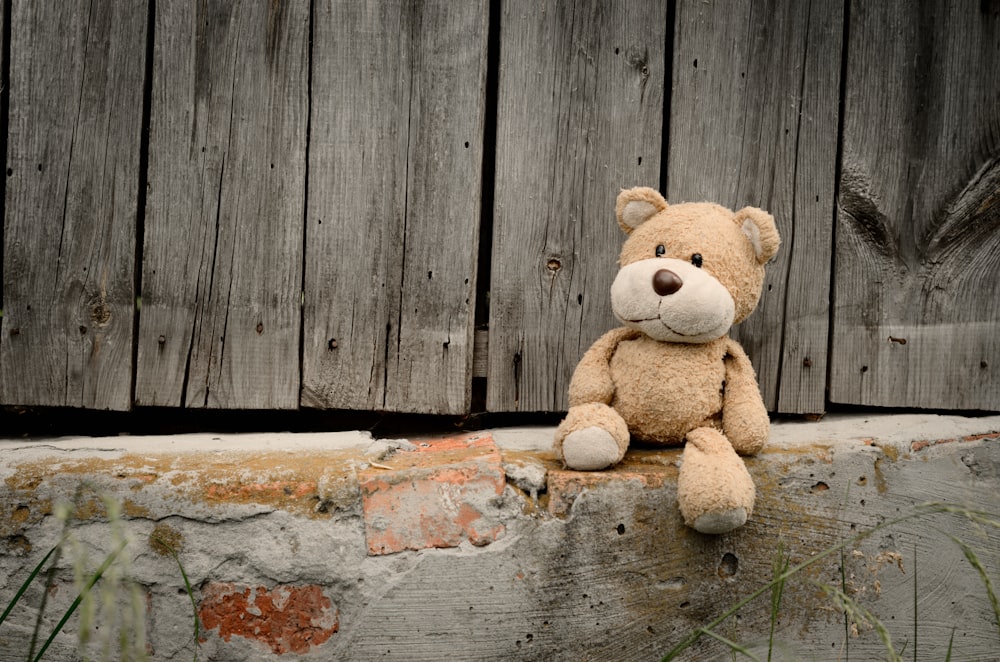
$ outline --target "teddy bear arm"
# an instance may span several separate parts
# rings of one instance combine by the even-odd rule
[[[624,328],[618,328],[604,334],[588,349],[576,367],[569,386],[569,403],[571,407],[589,403],[597,403],[610,404],[615,394],[615,387],[610,368],[610,361],[621,341],[637,336],[637,332]]]
[[[769,436],[769,418],[762,399],[751,362],[743,350],[734,340],[728,344],[726,360],[726,382],[723,406],[723,432],[740,455],[753,455],[760,451]]]

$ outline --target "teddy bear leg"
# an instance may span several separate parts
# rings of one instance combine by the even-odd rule
[[[689,526],[703,533],[716,534],[726,533],[743,525],[751,514],[755,498],[755,487],[743,460],[739,457],[726,437],[716,429],[707,427],[694,429],[688,435],[678,479],[678,504],[685,523]]]
[[[557,456],[561,458],[569,469],[587,471],[605,469],[617,463],[623,458],[629,444],[629,433],[626,423],[614,409],[602,403],[588,403],[570,408],[566,417],[559,426],[556,433],[554,449]]]

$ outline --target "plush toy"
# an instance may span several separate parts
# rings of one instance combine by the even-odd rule
[[[753,455],[759,451],[769,435],[769,421],[750,361],[739,344],[728,336],[730,326],[746,318],[759,302],[766,264],[776,254],[780,241],[772,215],[750,206],[734,212],[712,203],[670,204],[652,188],[639,187],[621,191],[617,199],[616,218],[628,237],[620,254],[620,269],[611,287],[612,310],[624,326],[610,331],[597,340],[578,363],[569,388],[570,410],[556,432],[555,452],[571,470],[599,470],[613,466],[625,456],[630,440],[666,445],[684,445],[677,489],[679,508],[686,524],[703,533],[722,534],[743,525],[751,514],[755,498],[754,484],[740,455]]]

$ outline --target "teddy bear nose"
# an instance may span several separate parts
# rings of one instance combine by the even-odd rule
[[[653,288],[656,293],[661,296],[665,296],[675,293],[682,287],[683,283],[682,279],[675,273],[667,269],[661,269],[656,271],[653,277]]]

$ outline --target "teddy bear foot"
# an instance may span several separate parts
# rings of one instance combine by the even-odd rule
[[[748,518],[747,512],[743,507],[738,507],[722,511],[705,513],[697,518],[692,525],[692,528],[702,533],[715,535],[727,533],[744,525]]]
[[[678,478],[678,504],[685,523],[699,532],[716,535],[729,532],[745,524],[752,512],[755,498],[755,488],[746,466],[723,434],[713,428],[698,428],[688,434]]]
[[[628,447],[629,435],[626,423],[617,412],[606,404],[593,402],[571,407],[556,431],[554,449],[556,456],[562,459],[567,467],[574,470],[591,471],[605,469],[619,462],[623,457]]]
[[[562,454],[567,467],[574,470],[589,471],[605,469],[618,462],[621,454],[617,443],[609,432],[599,427],[594,426],[575,431],[566,436],[562,444]]]

